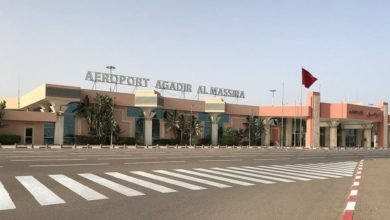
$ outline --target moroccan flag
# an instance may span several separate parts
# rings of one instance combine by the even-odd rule
[[[308,71],[303,68],[302,69],[302,83],[306,88],[310,88],[311,85],[316,81],[317,81],[317,78],[315,77]]]

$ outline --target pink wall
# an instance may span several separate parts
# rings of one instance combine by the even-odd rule
[[[46,122],[55,122],[57,117],[58,116],[54,113],[44,112],[21,111],[13,110],[7,110],[5,111],[4,120],[13,121],[27,121]]]
[[[265,117],[281,117],[282,115],[285,117],[301,117],[299,116],[306,117],[311,117],[311,108],[307,106],[297,106],[283,106],[285,107],[279,106],[275,106],[271,107],[268,106],[264,107],[259,107],[259,110],[260,116]]]
[[[44,124],[43,122],[19,121],[5,121],[4,123],[8,125],[0,129],[0,134],[8,134],[19,135],[21,138],[21,143],[19,144],[24,144],[24,140],[25,130],[26,127],[32,127],[33,129],[33,143],[35,143],[39,144],[44,143],[44,136],[43,138],[44,131],[43,126],[44,128]]]

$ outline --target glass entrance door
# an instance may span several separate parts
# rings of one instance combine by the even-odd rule
[[[25,144],[32,144],[33,142],[33,128],[31,127],[26,127],[25,130],[25,141],[24,139]]]

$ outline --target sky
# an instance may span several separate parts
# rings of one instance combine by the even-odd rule
[[[149,78],[153,84],[158,80],[188,83],[196,88],[201,85],[241,90],[245,91],[246,99],[225,98],[227,102],[262,106],[281,103],[283,97],[285,105],[298,104],[301,96],[301,67],[305,68],[319,79],[310,89],[302,89],[304,95],[310,91],[321,91],[321,102],[345,102],[360,103],[368,105],[390,100],[390,1],[386,0],[271,0],[267,1],[257,0],[140,0],[136,1],[38,0],[0,0],[0,97],[17,97],[20,80],[20,93],[24,94],[44,83],[76,86],[90,90],[94,84],[85,80],[87,71],[107,72],[106,65],[114,65],[116,74]],[[163,95],[180,98],[184,96],[180,92],[166,91]],[[131,93],[135,88],[128,86],[119,86],[118,91]],[[96,89],[109,90],[109,86],[99,82]],[[196,92],[184,95],[188,99],[198,99]],[[273,99],[271,89],[277,90]]]

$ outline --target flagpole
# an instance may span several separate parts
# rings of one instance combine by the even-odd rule
[[[294,141],[293,146],[296,147],[296,116],[297,112],[296,107],[296,100],[294,100],[294,129],[293,127],[294,131],[293,129]]]
[[[300,131],[299,135],[300,141],[299,139],[300,147],[302,147],[302,108],[303,106],[302,101],[303,85],[301,85],[300,98],[300,106],[301,104],[300,109],[300,124],[299,129],[300,129],[299,133]]]
[[[282,115],[281,130],[281,146],[284,146],[284,83],[283,81],[282,88]]]

